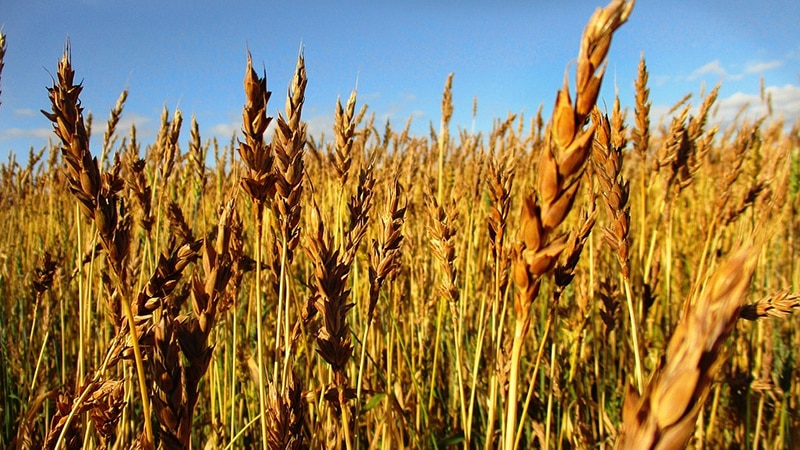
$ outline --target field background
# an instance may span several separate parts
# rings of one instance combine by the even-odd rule
[[[0,447],[126,448],[132,442],[146,447],[150,435],[161,448],[305,448],[531,448],[607,448],[624,443],[623,433],[664,436],[688,423],[687,440],[696,448],[792,448],[800,443],[798,336],[793,310],[799,306],[797,256],[800,127],[770,113],[770,96],[763,93],[764,116],[721,125],[714,121],[718,87],[684,98],[664,117],[651,117],[646,62],[639,65],[636,104],[624,107],[612,99],[581,114],[587,87],[564,87],[553,114],[568,108],[575,125],[516,113],[497,119],[490,133],[476,133],[451,125],[453,76],[445,80],[441,118],[425,136],[411,135],[407,123],[379,123],[355,93],[338,104],[330,140],[308,137],[301,118],[306,64],[300,55],[287,97],[274,93],[268,105],[286,105],[268,125],[263,79],[247,60],[242,137],[227,143],[205,138],[197,122],[165,108],[155,142],[139,142],[135,129],[116,130],[127,98],[124,92],[108,120],[104,137],[88,150],[92,125],[75,106],[80,90],[64,55],[49,93],[53,107],[43,107],[61,142],[1,164],[0,241]],[[574,171],[566,168],[580,135],[595,131]],[[683,357],[697,365],[696,372],[669,371]],[[628,411],[653,416],[636,429]],[[561,140],[565,126],[578,137]],[[633,402],[636,390],[651,402]],[[589,70],[580,58],[575,71]],[[188,149],[178,143],[188,133]]]

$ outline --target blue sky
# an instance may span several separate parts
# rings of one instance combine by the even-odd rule
[[[594,9],[606,1],[542,1],[378,1],[306,2],[102,0],[68,1],[0,0],[0,24],[7,35],[8,47],[0,88],[0,161],[5,161],[10,150],[25,158],[30,147],[40,148],[53,138],[50,125],[38,110],[49,109],[47,90],[68,36],[71,40],[73,64],[78,78],[84,80],[83,106],[94,115],[94,136],[100,138],[111,108],[124,88],[130,88],[121,126],[124,135],[135,122],[141,142],[148,143],[155,137],[162,108],[180,108],[186,121],[181,142],[188,138],[188,118],[196,115],[203,140],[216,135],[225,144],[240,127],[243,94],[242,83],[248,46],[256,66],[266,68],[272,99],[269,105],[272,116],[284,105],[285,92],[302,45],[309,76],[304,115],[314,136],[329,135],[337,95],[345,100],[357,83],[359,105],[368,104],[381,128],[387,118],[397,130],[413,115],[412,132],[426,134],[430,122],[438,124],[442,89],[448,73],[455,72],[453,129],[472,129],[472,98],[478,98],[477,131],[488,131],[494,119],[505,118],[508,112],[533,116],[541,103],[548,116],[567,64],[576,59],[581,31]],[[759,96],[760,78],[773,96],[773,106],[790,124],[800,118],[800,8],[797,0],[759,2],[734,0],[688,1],[639,0],[628,23],[615,35],[600,101],[610,106],[617,88],[624,106],[632,106],[637,64],[642,53],[647,59],[654,114],[661,114],[687,93],[695,94],[722,81],[717,119],[727,120],[745,103],[750,102],[753,117],[761,111]]]

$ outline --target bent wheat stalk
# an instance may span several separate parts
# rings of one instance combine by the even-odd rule
[[[131,310],[127,282],[127,262],[130,246],[130,218],[119,194],[124,184],[119,174],[119,166],[115,165],[110,171],[101,174],[97,158],[92,156],[89,147],[90,132],[84,119],[80,96],[83,88],[82,84],[74,84],[75,73],[72,67],[70,46],[68,41],[58,66],[57,79],[48,90],[52,112],[41,111],[52,123],[54,132],[61,142],[61,152],[65,162],[68,188],[77,201],[78,208],[88,220],[96,225],[102,247],[105,251],[110,271],[132,334],[132,341],[138,382],[141,394],[145,433],[144,448],[151,448],[154,442],[146,377],[144,371],[143,358],[139,346],[135,320]],[[84,324],[86,311],[79,301],[79,335],[83,344]],[[83,379],[84,369],[83,355],[79,355],[78,374]]]

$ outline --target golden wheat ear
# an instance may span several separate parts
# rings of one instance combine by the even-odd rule
[[[757,249],[749,246],[739,250],[712,275],[699,299],[687,309],[687,313],[677,325],[661,363],[641,395],[629,387],[623,407],[623,422],[616,448],[621,449],[684,449],[694,431],[696,421],[710,389],[714,376],[724,360],[722,356],[722,347],[738,319],[755,266]]]

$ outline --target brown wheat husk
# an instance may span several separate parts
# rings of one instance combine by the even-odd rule
[[[208,341],[209,335],[215,323],[218,305],[224,295],[230,276],[231,265],[229,252],[230,226],[233,215],[234,200],[230,200],[221,211],[216,239],[207,238],[203,240],[203,277],[195,273],[191,281],[191,299],[192,315],[179,314],[177,308],[165,308],[154,330],[153,367],[154,378],[153,409],[158,420],[162,448],[192,448],[192,431],[194,410],[199,397],[198,387],[210,364],[213,348]]]
[[[377,304],[380,291],[387,279],[391,278],[400,267],[400,251],[404,236],[402,232],[407,205],[400,207],[401,186],[396,179],[389,191],[389,197],[383,214],[381,218],[382,226],[382,232],[379,239],[373,239],[369,260],[369,279],[370,285],[368,311],[368,324],[372,320]]]
[[[568,244],[568,235],[557,231],[571,210],[577,195],[586,162],[590,155],[596,124],[584,125],[596,102],[603,76],[605,62],[613,34],[627,19],[635,3],[621,0],[614,0],[604,8],[599,8],[590,19],[583,33],[576,68],[576,91],[574,103],[571,97],[566,73],[563,88],[558,92],[549,131],[540,154],[535,193],[525,196],[518,230],[521,242],[515,247],[512,266],[513,279],[517,287],[514,298],[515,321],[508,394],[510,398],[506,414],[505,449],[512,450],[515,440],[517,387],[522,346],[530,325],[531,307],[539,292],[543,277],[551,272]]]
[[[626,144],[624,127],[622,123],[619,99],[615,99],[612,120],[600,113],[598,109],[593,110],[592,119],[596,126],[596,135],[594,143],[592,156],[598,176],[599,187],[611,223],[604,228],[603,239],[609,246],[614,253],[622,269],[622,273],[625,279],[630,279],[630,265],[629,256],[630,242],[629,238],[630,224],[630,206],[628,202],[630,191],[630,182],[622,177],[623,153]]]
[[[707,283],[704,291],[676,327],[661,363],[642,394],[638,395],[633,387],[629,387],[623,407],[623,422],[616,445],[617,449],[680,449],[685,448],[694,431],[696,420],[701,411],[715,375],[724,360],[722,356],[723,346],[737,321],[755,266],[755,252],[753,248],[744,247],[732,255],[726,264],[720,266]]]
[[[301,198],[303,190],[304,160],[307,125],[301,120],[307,77],[304,58],[302,52],[298,57],[295,73],[287,95],[285,115],[279,114],[273,143],[275,184],[276,190],[275,200],[272,204],[280,233],[286,248],[286,254],[275,258],[279,261],[285,261],[289,265],[293,259],[293,253],[299,243],[300,236]]]
[[[268,447],[272,450],[296,450],[308,448],[305,418],[307,412],[306,401],[303,395],[302,386],[299,379],[290,371],[285,393],[278,393],[274,385],[270,383],[266,415],[267,414],[269,418],[268,434],[267,439]]]
[[[342,186],[346,185],[349,175],[350,167],[352,163],[352,150],[354,141],[354,137],[358,123],[355,119],[356,91],[353,91],[347,101],[346,107],[343,107],[340,99],[337,99],[337,104],[334,117],[334,151],[330,153],[330,157],[333,161],[333,166],[338,176]]]
[[[563,88],[558,92],[549,136],[540,157],[537,193],[525,199],[520,227],[523,246],[516,250],[513,270],[515,282],[520,289],[515,301],[515,313],[520,317],[527,316],[526,312],[536,295],[541,276],[549,272],[566,246],[566,236],[553,233],[570,211],[575,200],[584,165],[590,154],[595,125],[581,128],[595,104],[604,72],[603,65],[610,45],[612,33],[626,21],[634,4],[617,0],[612,2],[604,9],[598,9],[589,21],[582,38],[577,67],[577,90],[574,104],[571,98],[566,77]]]
[[[756,302],[743,307],[739,314],[742,319],[754,321],[770,317],[777,318],[783,318],[793,313],[796,309],[800,308],[800,294],[795,293],[788,289],[783,289],[773,294],[763,297]]]
[[[507,272],[510,263],[505,239],[507,224],[511,203],[511,192],[515,175],[515,160],[511,147],[504,147],[500,154],[496,154],[492,146],[492,154],[489,160],[489,193],[491,201],[491,210],[487,220],[489,237],[493,259],[496,265],[496,273],[501,275],[498,281],[498,292],[504,292],[508,281]],[[513,117],[500,125],[500,129],[493,132],[501,140]],[[492,137],[492,142],[496,141]]]
[[[243,189],[250,197],[256,205],[259,218],[267,201],[274,195],[275,189],[274,177],[272,170],[274,157],[272,145],[264,143],[264,134],[272,120],[267,114],[267,104],[272,93],[267,90],[266,75],[260,78],[253,68],[251,56],[248,51],[247,68],[244,80],[244,88],[246,96],[246,103],[243,109],[243,125],[242,132],[245,139],[238,142],[238,152],[247,170],[246,174],[241,177],[241,185]]]

